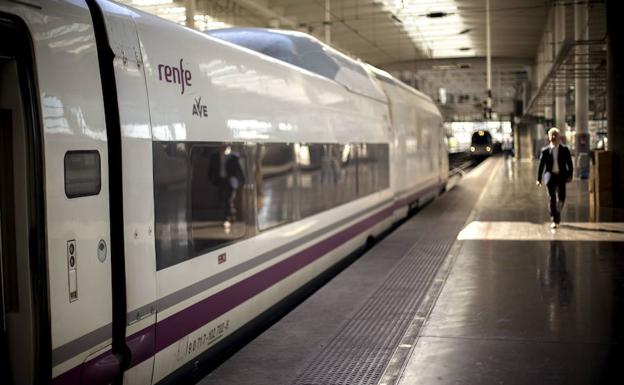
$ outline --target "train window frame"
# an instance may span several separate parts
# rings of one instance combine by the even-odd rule
[[[64,187],[65,196],[69,199],[92,196],[96,196],[100,194],[102,186],[101,156],[98,150],[70,150],[65,152],[64,157],[63,165]],[[68,160],[74,155],[86,155],[84,154],[96,155],[97,165],[97,178],[96,184],[97,188],[86,190],[83,192],[72,193],[68,188],[71,182],[68,178]]]
[[[255,212],[256,218],[256,230],[260,233],[294,222],[301,219],[298,215],[298,203],[299,196],[298,175],[299,171],[298,166],[298,156],[296,153],[296,145],[299,143],[291,142],[263,142],[257,144],[257,151],[256,155],[259,161],[258,165],[261,169],[255,168],[256,177],[262,178],[262,193],[256,192]],[[263,152],[263,147],[276,146],[284,146],[290,154],[290,169],[285,172],[270,176],[266,179],[276,176],[287,176],[287,189],[283,190],[289,194],[289,202],[285,202],[290,206],[282,206],[282,208],[286,207],[290,211],[285,218],[275,221],[268,220],[267,222],[262,222],[262,214],[259,210],[268,210],[267,202],[263,201],[268,197],[264,193],[267,184],[261,170],[265,154]],[[256,183],[256,189],[260,188],[260,184]],[[259,202],[262,198],[262,203]]]
[[[245,190],[254,185],[249,169],[248,158],[251,154],[246,151],[245,143],[239,142],[168,141],[152,141],[154,197],[155,244],[156,270],[160,271],[225,248],[254,236],[255,229],[249,222],[251,213],[246,206]],[[202,228],[193,227],[201,222],[198,218],[207,213],[211,215],[220,209],[214,206],[198,207],[196,197],[205,196],[208,191],[214,192],[211,196],[213,202],[219,198],[218,188],[210,179],[211,172],[219,172],[218,168],[211,167],[212,157],[228,147],[238,155],[243,176],[243,180],[238,188],[237,211],[240,216],[239,221],[232,221],[222,235],[229,235],[232,228],[242,225],[243,233],[231,239],[219,242],[217,237],[211,238],[212,245],[199,245],[202,237],[198,235]],[[172,242],[171,232],[160,230],[161,226],[169,227],[174,223],[169,220],[175,203],[183,206],[184,221],[180,222],[179,233],[184,233],[185,237],[181,242]],[[166,181],[168,177],[166,166],[176,159],[183,162],[184,173],[177,183],[184,186],[182,192],[166,187],[172,183]],[[206,181],[214,190],[199,188]],[[199,167],[200,172],[195,173],[200,165],[208,161],[205,168]],[[173,194],[168,197],[162,194],[167,191]],[[228,219],[224,218],[212,221],[217,223]],[[168,151],[175,149],[169,156],[164,156]],[[177,201],[167,203],[168,199]]]

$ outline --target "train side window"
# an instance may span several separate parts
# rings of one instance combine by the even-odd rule
[[[245,188],[252,181],[246,173],[246,155],[242,144],[187,142],[154,142],[153,148],[154,164],[154,182],[156,237],[156,251],[157,269],[160,270],[233,243],[248,236],[249,216],[245,196],[251,189]]]
[[[374,192],[377,178],[377,168],[376,159],[374,151],[374,145],[363,143],[358,145],[357,154],[358,180],[358,195],[361,197],[366,196]]]
[[[356,145],[346,144],[311,143],[298,145],[298,165],[300,174],[299,187],[299,202],[301,217],[306,217],[352,201],[357,199],[357,184]]]
[[[350,202],[357,199],[358,180],[357,152],[357,145],[351,144],[331,144],[333,165],[337,166],[336,177],[335,197],[332,201],[332,206],[336,206]]]
[[[379,191],[386,189],[390,187],[390,176],[389,145],[386,143],[373,144],[377,163],[377,174],[378,176],[377,181],[376,190]]]
[[[383,190],[389,187],[389,148],[387,143],[365,143],[358,145],[357,157],[358,175],[358,195],[361,197]]]
[[[299,180],[299,202],[301,217],[304,218],[320,212],[328,208],[328,198],[333,196],[332,192],[333,188],[330,175],[331,170],[326,159],[326,151],[329,144],[305,143],[295,145],[298,166],[300,175]]]
[[[296,187],[295,182],[295,163],[294,148],[293,144],[277,143],[259,144],[257,153],[258,159],[256,173],[258,194],[257,199],[257,214],[258,226],[260,230],[265,230],[278,225],[292,221],[294,217]]]
[[[231,144],[209,145],[198,143],[193,143],[190,149],[190,193],[191,233],[194,255],[199,255],[227,244],[246,237],[248,233],[248,212],[245,202],[244,195],[247,190],[243,187],[252,180],[247,176],[245,154],[242,144]]]
[[[94,195],[98,195],[101,189],[101,159],[98,151],[94,150],[81,150],[77,151],[69,151],[65,153],[64,162],[64,175],[65,193],[68,198],[74,198]]]

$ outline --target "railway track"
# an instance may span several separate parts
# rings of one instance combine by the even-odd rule
[[[449,176],[462,175],[478,165],[483,159],[478,159],[472,158],[468,152],[460,152],[456,153],[449,153]]]

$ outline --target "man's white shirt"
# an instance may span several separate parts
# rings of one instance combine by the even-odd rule
[[[553,145],[551,142],[550,147],[553,160],[553,164],[552,173],[558,174],[559,172],[558,159],[558,153],[559,145]]]

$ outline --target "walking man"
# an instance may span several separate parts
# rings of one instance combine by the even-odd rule
[[[556,128],[551,128],[548,132],[548,136],[550,144],[541,150],[537,179],[537,185],[545,184],[548,190],[549,198],[549,205],[551,220],[551,228],[557,228],[561,219],[561,213],[566,197],[566,184],[572,180],[573,172],[573,165],[570,152],[567,146],[561,144],[560,131]]]

